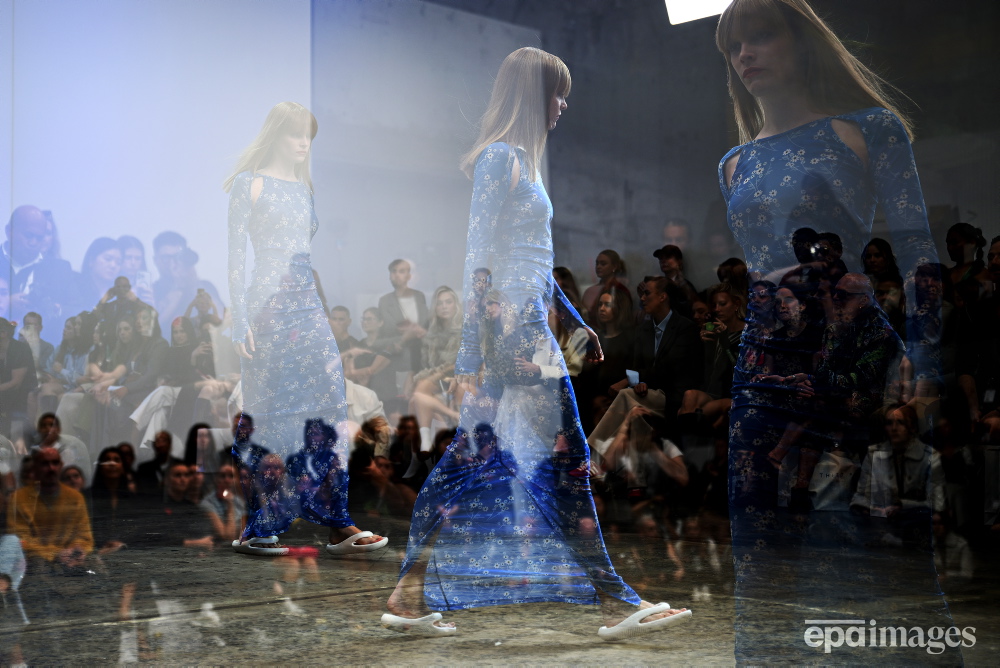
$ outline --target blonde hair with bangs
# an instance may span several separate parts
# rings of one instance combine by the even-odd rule
[[[821,113],[840,114],[871,107],[884,107],[898,116],[912,140],[911,122],[892,100],[893,96],[902,94],[853,56],[830,28],[815,12],[805,0],[734,0],[721,16],[716,33],[716,45],[727,61],[728,86],[734,108],[741,144],[751,140],[762,130],[764,119],[763,110],[756,98],[746,89],[730,60],[730,48],[751,20],[758,19],[777,30],[788,31],[792,36],[802,60],[801,65],[808,96],[814,111]]]
[[[495,79],[489,104],[481,120],[479,135],[473,147],[461,160],[460,167],[465,174],[472,178],[479,155],[490,144],[501,141],[524,149],[527,173],[534,179],[545,147],[548,131],[548,110],[550,101],[554,95],[568,96],[571,86],[571,78],[568,68],[560,58],[537,48],[523,47],[509,54],[504,60]]]
[[[318,129],[317,121],[311,112],[300,104],[293,102],[281,102],[274,106],[268,114],[260,131],[255,139],[239,156],[234,172],[226,180],[223,187],[226,192],[230,191],[238,174],[249,171],[254,174],[259,168],[267,167],[273,158],[273,147],[275,142],[284,135],[300,128],[304,123],[308,126],[310,139],[314,139]],[[294,171],[297,178],[312,189],[309,165],[309,156],[306,160],[295,166]]]

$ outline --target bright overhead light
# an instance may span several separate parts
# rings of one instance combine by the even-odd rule
[[[731,4],[732,0],[665,0],[667,10],[670,23],[674,25],[720,14]]]

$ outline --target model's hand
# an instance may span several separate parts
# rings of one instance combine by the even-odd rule
[[[588,346],[585,361],[593,363],[599,363],[603,362],[604,358],[598,335],[590,328],[586,328],[588,335]]]
[[[255,352],[254,338],[251,329],[248,327],[245,339],[245,342],[239,342],[235,344],[236,352],[240,357],[248,359],[253,359],[252,353]]]
[[[456,389],[457,389],[467,393],[471,393],[474,397],[478,395],[479,382],[480,380],[478,375],[474,374],[464,374],[455,376]]]

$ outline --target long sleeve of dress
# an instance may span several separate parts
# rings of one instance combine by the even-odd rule
[[[473,375],[478,373],[483,360],[479,329],[480,325],[482,295],[476,292],[475,270],[483,268],[493,271],[497,249],[496,245],[498,220],[510,190],[515,153],[509,145],[497,142],[487,147],[480,156],[476,164],[468,230],[467,249],[464,266],[463,295],[464,312],[462,337],[458,352],[455,371],[457,375]]]
[[[913,281],[917,267],[939,261],[929,229],[925,204],[917,172],[911,144],[901,120],[887,109],[870,109],[858,113],[855,118],[864,134],[869,154],[870,172],[876,200],[882,205],[907,293],[907,354],[913,364],[916,378],[936,378],[940,376],[941,365],[939,349],[940,345],[941,317],[939,306],[919,304],[913,286]]]
[[[232,306],[232,341],[244,342],[248,327],[245,280],[248,234],[248,226],[251,210],[251,192],[252,174],[244,173],[237,176],[230,192],[228,220],[228,264],[230,299]]]
[[[566,329],[571,334],[581,327],[588,327],[578,312],[555,281],[553,281],[553,296],[552,300],[558,317],[561,323]]]

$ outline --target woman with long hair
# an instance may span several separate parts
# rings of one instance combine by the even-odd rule
[[[92,242],[86,251],[81,266],[81,282],[78,287],[81,299],[81,305],[88,309],[93,309],[113,285],[117,277],[121,275],[122,257],[122,251],[117,241],[108,237],[99,237]]]
[[[431,610],[454,610],[502,604],[552,601],[602,605],[606,625],[598,633],[609,640],[658,629],[691,613],[646,603],[616,574],[604,546],[589,483],[589,457],[565,363],[547,320],[551,306],[569,333],[584,328],[590,341],[593,361],[602,358],[597,337],[583,322],[552,278],[551,206],[538,170],[546,139],[565,109],[571,81],[568,69],[560,58],[535,48],[521,48],[502,61],[475,145],[462,161],[463,170],[474,180],[463,288],[465,310],[462,341],[456,363],[456,385],[466,389],[458,433],[422,487],[413,511],[408,545],[399,580],[381,623],[391,629],[428,635],[452,634],[457,629]],[[488,269],[493,290],[484,291],[480,274]]]
[[[415,374],[413,394],[410,400],[410,408],[420,425],[421,442],[424,447],[430,447],[432,440],[430,426],[435,417],[446,423],[455,424],[458,420],[459,414],[452,406],[453,395],[446,391],[454,374],[455,362],[462,334],[462,312],[458,295],[449,287],[441,286],[435,292],[431,302],[432,319],[426,334],[421,343],[425,368]]]
[[[243,442],[234,442],[233,455],[248,472],[249,486],[245,488],[249,518],[240,538],[232,542],[235,550],[249,554],[277,556],[289,553],[277,538],[306,510],[295,502],[299,497],[287,476],[268,487],[282,486],[281,502],[257,503],[255,489],[262,489],[259,467],[263,451],[284,460],[304,448],[303,433],[308,420],[319,419],[334,428],[337,438],[330,477],[344,488],[332,494],[323,514],[308,511],[308,520],[330,528],[327,551],[334,555],[369,551],[386,546],[387,539],[357,530],[347,510],[347,457],[348,451],[347,406],[342,365],[336,343],[319,296],[310,260],[311,240],[318,228],[309,169],[310,148],[317,131],[316,119],[304,106],[282,101],[270,111],[258,136],[238,159],[236,169],[223,185],[229,194],[229,274],[234,344],[241,359],[244,412],[253,418],[256,451]],[[250,285],[246,284],[247,240],[253,245],[255,264]]]
[[[582,306],[589,315],[591,323],[593,321],[597,302],[603,291],[613,283],[619,283],[624,284],[626,271],[624,262],[618,253],[611,249],[606,249],[598,253],[595,259],[594,271],[598,282],[585,290],[582,296]]]
[[[984,253],[987,243],[982,231],[968,223],[958,222],[949,228],[946,235],[946,246],[949,257],[955,264],[949,271],[950,285],[956,286],[963,281],[971,279],[980,283],[980,290],[986,297],[992,293],[993,284],[984,260]],[[947,299],[952,300],[952,295],[946,295]]]
[[[775,295],[802,316],[790,313],[775,333],[758,321],[752,309],[734,370],[729,439],[730,505],[736,585],[736,658],[738,664],[816,660],[793,619],[887,618],[903,593],[922,626],[951,626],[934,573],[930,553],[891,548],[877,549],[859,541],[858,519],[844,505],[810,510],[810,494],[804,493],[798,507],[783,506],[775,460],[778,443],[820,454],[816,470],[830,474],[829,465],[844,452],[857,461],[869,447],[869,419],[897,392],[903,345],[874,299],[870,281],[862,273],[839,274],[822,256],[797,257],[790,240],[796,231],[838,235],[845,250],[842,259],[851,273],[862,270],[860,252],[870,237],[876,204],[882,202],[903,278],[911,283],[920,265],[934,262],[935,255],[912,151],[910,123],[889,98],[889,86],[853,56],[805,0],[735,0],[720,17],[715,41],[727,64],[728,82],[741,142],[720,160],[718,175],[732,231],[745,253],[751,284],[766,279],[784,288]],[[904,392],[931,395],[941,376],[933,315],[910,300],[910,344],[905,352],[916,382]],[[853,654],[852,661],[884,660],[884,650],[875,655]],[[781,360],[780,370],[765,374],[769,360]],[[801,335],[811,327],[822,339]],[[808,490],[822,482],[814,476]]]

